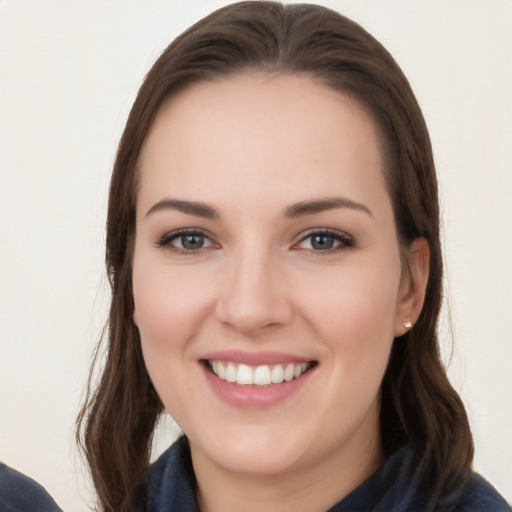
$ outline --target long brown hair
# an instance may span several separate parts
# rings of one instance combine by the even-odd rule
[[[111,181],[107,222],[106,264],[112,293],[110,314],[105,337],[106,359],[101,363],[99,383],[95,386],[94,370],[102,360],[99,345],[93,363],[86,399],[77,422],[77,440],[87,459],[102,510],[119,512],[148,467],[153,433],[163,407],[145,368],[138,331],[132,320],[133,307],[131,262],[134,244],[138,157],[149,129],[163,101],[194,82],[222,79],[230,75],[254,71],[290,74],[305,74],[333,89],[353,96],[368,108],[380,130],[386,162],[386,180],[391,198],[401,244],[404,249],[417,237],[425,237],[430,247],[430,274],[423,311],[413,329],[395,341],[382,386],[381,429],[384,453],[388,456],[405,443],[410,444],[424,490],[433,503],[439,503],[465,483],[470,471],[473,454],[472,439],[465,410],[460,398],[449,382],[439,354],[437,324],[442,298],[442,260],[439,232],[439,214],[436,176],[429,136],[421,111],[407,80],[397,64],[383,46],[356,23],[327,8],[304,4],[284,6],[278,3],[251,1],[233,4],[218,10],[201,20],[177,38],[163,53],[146,76],[131,110],[118,150]]]

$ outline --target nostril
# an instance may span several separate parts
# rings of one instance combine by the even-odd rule
[[[216,308],[216,315],[219,321],[236,329],[241,332],[253,332],[262,329],[274,328],[290,322],[292,309],[288,295],[290,287],[283,283],[275,265],[266,260],[251,257],[250,261],[247,257],[240,256],[237,260],[230,261],[233,265],[219,292]]]
[[[250,297],[246,295],[220,300],[216,309],[216,317],[220,322],[233,328],[241,332],[252,333],[262,330],[274,329],[289,323],[292,317],[292,309],[290,305],[284,303],[284,299],[268,298],[266,301],[264,298]]]

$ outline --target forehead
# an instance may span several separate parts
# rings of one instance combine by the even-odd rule
[[[336,192],[360,195],[365,184],[374,183],[380,190],[384,185],[381,153],[376,127],[367,111],[353,98],[335,91],[304,76],[251,74],[193,85],[167,101],[158,113],[144,145],[139,162],[141,200],[159,193],[197,195],[200,200],[209,195],[220,200],[234,191],[249,198],[261,192],[270,196],[286,192],[291,202],[303,200],[303,194],[330,195]]]

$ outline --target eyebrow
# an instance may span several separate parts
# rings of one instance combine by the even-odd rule
[[[373,216],[369,208],[362,204],[346,198],[340,197],[319,199],[295,203],[284,209],[283,216],[286,218],[296,218],[314,214],[329,210],[341,208],[348,208],[364,212],[371,216]],[[179,211],[183,213],[209,219],[216,219],[220,218],[219,213],[211,206],[206,203],[193,201],[165,198],[158,202],[150,208],[146,214],[148,216],[160,211],[169,209]]]
[[[199,202],[182,200],[166,198],[158,202],[150,208],[146,214],[148,216],[156,212],[169,209],[179,211],[183,213],[209,219],[219,218],[219,215],[215,209],[205,203]]]
[[[287,218],[295,218],[318,213],[329,210],[341,208],[348,208],[364,212],[373,217],[373,215],[369,208],[362,204],[346,198],[340,197],[328,198],[315,200],[298,202],[286,208],[283,215]]]

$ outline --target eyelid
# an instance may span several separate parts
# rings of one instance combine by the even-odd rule
[[[344,231],[328,228],[311,228],[300,234],[299,240],[292,245],[291,250],[303,250],[318,254],[326,254],[354,248],[355,244],[354,238]],[[165,248],[178,253],[187,254],[194,254],[206,250],[214,248],[221,248],[220,244],[216,242],[213,236],[206,230],[202,228],[187,227],[174,230],[166,233],[158,238],[154,244],[158,247]],[[339,243],[336,246],[331,248],[320,250],[312,248],[302,248],[298,245],[315,235],[322,235],[333,238]],[[185,235],[202,235],[209,243],[207,246],[196,249],[187,249],[174,246],[171,242]]]
[[[155,244],[157,247],[166,248],[170,250],[185,254],[194,254],[206,249],[216,248],[221,247],[208,232],[201,228],[180,228],[166,233],[158,238]],[[187,249],[173,246],[171,242],[183,236],[187,236],[188,235],[200,235],[210,242],[208,246],[195,249]]]
[[[309,249],[305,249],[317,254],[326,254],[342,250],[351,249],[355,246],[355,241],[353,237],[347,233],[343,231],[330,228],[312,228],[301,234],[299,241],[294,244],[292,248],[297,251],[301,249],[298,245],[315,235],[323,235],[334,238],[339,244],[332,248],[323,250]]]

